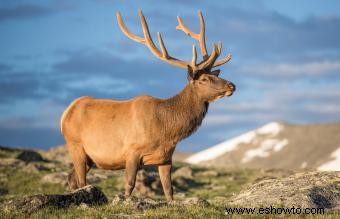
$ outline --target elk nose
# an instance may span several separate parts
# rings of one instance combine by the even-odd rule
[[[235,84],[234,84],[231,82],[229,82],[228,85],[229,88],[234,91],[236,90],[236,88]]]

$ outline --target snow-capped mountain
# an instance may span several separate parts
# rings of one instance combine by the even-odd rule
[[[264,168],[303,169],[336,170],[340,171],[340,123],[317,124],[309,125],[295,125],[283,123],[273,122],[221,143],[188,157],[185,161],[194,164],[204,164],[230,166],[235,166],[253,168]]]

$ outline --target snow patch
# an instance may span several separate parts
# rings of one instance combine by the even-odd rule
[[[323,171],[340,171],[340,147],[332,153],[330,157],[331,158],[333,158],[334,159],[330,161],[323,164],[317,168],[318,170]]]
[[[300,168],[303,169],[305,169],[307,166],[307,162],[305,161],[301,164]]]
[[[212,147],[197,153],[187,158],[185,161],[189,163],[196,164],[203,161],[211,160],[217,157],[222,155],[227,152],[233,151],[239,144],[244,143],[250,143],[252,140],[256,135],[254,131],[253,131],[246,133],[230,140],[223,142]]]
[[[203,161],[206,161],[214,159],[224,154],[225,153],[235,150],[239,144],[243,143],[248,144],[255,138],[257,134],[261,134],[262,135],[266,134],[270,134],[272,137],[276,135],[283,129],[282,125],[276,122],[271,122],[255,130],[246,133],[221,143],[202,151],[195,154],[187,158],[185,161],[189,163],[195,164],[199,163]],[[280,146],[273,150],[281,150],[283,146],[278,145]]]
[[[280,141],[275,144],[273,148],[274,151],[277,152],[281,150],[288,144],[288,140],[286,139],[284,139]]]
[[[288,140],[286,139],[281,140],[275,139],[267,139],[266,141],[265,139],[259,147],[255,149],[251,149],[246,152],[244,157],[242,158],[241,162],[244,163],[251,161],[253,158],[258,157],[267,157],[269,156],[271,151],[277,152],[281,150],[282,148],[288,144]]]
[[[269,123],[265,125],[258,129],[257,129],[256,133],[259,134],[263,134],[261,135],[268,134],[272,135],[274,136],[281,132],[283,129],[283,125],[280,124],[276,122],[272,122],[270,123]]]

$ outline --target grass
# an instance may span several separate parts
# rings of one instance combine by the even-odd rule
[[[236,169],[221,169],[203,168],[192,165],[193,174],[196,185],[191,187],[184,191],[186,197],[200,197],[208,200],[212,204],[207,207],[194,205],[190,206],[180,205],[167,205],[153,209],[141,210],[125,205],[111,205],[110,202],[113,196],[124,191],[124,176],[118,174],[95,184],[99,186],[109,199],[109,204],[100,206],[87,207],[81,206],[72,206],[68,208],[58,208],[48,207],[41,209],[29,216],[18,211],[7,212],[3,204],[9,200],[21,197],[27,195],[42,193],[48,194],[61,193],[65,193],[65,188],[59,184],[47,183],[42,182],[41,179],[44,175],[52,172],[52,170],[47,170],[35,172],[28,172],[16,167],[0,165],[0,218],[55,218],[59,219],[66,218],[245,218],[265,218],[274,217],[282,218],[286,215],[225,215],[225,209],[228,198],[237,193],[260,178],[266,176],[263,172],[258,170]],[[293,218],[340,218],[340,213],[336,212],[323,215],[288,215]],[[5,158],[14,158],[16,151],[10,152],[0,150],[0,157]],[[56,164],[60,170],[64,170],[68,168],[57,162]],[[154,199],[164,200],[163,194],[157,194]],[[175,169],[180,167],[184,164],[176,164]],[[135,190],[134,195],[141,196]]]
[[[41,181],[42,176],[47,173],[46,171],[39,173],[30,173],[12,168],[0,168],[1,173],[7,175],[7,180],[1,182],[0,188],[2,191],[6,191],[5,194],[0,196],[0,202],[5,200],[24,196],[25,195],[31,195],[39,193],[53,194],[54,193],[61,193],[66,190],[59,184],[45,183]]]
[[[43,219],[48,218],[64,219],[73,218],[113,218],[246,218],[286,218],[289,216],[289,218],[313,218],[317,219],[328,218],[339,218],[340,214],[338,213],[321,215],[308,215],[302,214],[298,215],[258,215],[259,214],[251,215],[244,214],[242,215],[225,215],[225,206],[211,206],[207,207],[197,206],[166,206],[153,209],[149,209],[142,211],[136,209],[130,206],[120,205],[115,206],[107,205],[100,206],[84,208],[77,206],[73,206],[65,209],[61,209],[49,207],[42,209],[31,215],[28,216],[31,218]],[[0,218],[27,218],[27,215],[20,213],[7,213],[3,212],[0,216]]]
[[[17,156],[20,152],[20,150],[16,149],[12,149],[1,146],[0,147],[0,159],[3,158],[13,158]]]
[[[217,169],[218,175],[211,177],[203,175],[205,169],[199,169],[194,167],[195,181],[202,185],[204,189],[200,186],[191,188],[187,192],[192,196],[197,196],[206,199],[212,199],[215,197],[223,197],[228,198],[237,193],[243,188],[250,184],[256,179],[257,175],[257,171],[246,169]]]

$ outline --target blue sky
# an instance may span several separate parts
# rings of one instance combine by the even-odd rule
[[[174,95],[186,85],[186,74],[185,70],[170,66],[154,57],[147,48],[126,38],[119,30],[115,17],[115,11],[121,11],[127,25],[134,33],[142,34],[138,17],[138,8],[142,9],[148,21],[152,36],[156,39],[156,32],[161,31],[170,54],[181,59],[191,60],[191,46],[194,41],[174,28],[177,24],[176,16],[180,15],[186,24],[195,30],[199,30],[197,12],[200,8],[205,16],[207,45],[210,50],[213,42],[223,41],[223,54],[232,53],[234,58],[227,64],[221,67],[221,77],[228,79],[237,85],[237,91],[232,97],[223,99],[211,105],[207,117],[198,132],[178,145],[180,151],[195,151],[205,148],[271,121],[283,121],[293,123],[312,123],[340,121],[340,2],[335,0],[263,1],[178,1],[121,1],[115,0],[67,1],[62,0],[42,1],[21,1],[1,0],[0,5],[0,145],[45,148],[63,143],[63,139],[59,132],[59,119],[63,110],[75,98],[86,95],[103,98],[124,99],[139,95],[147,94],[163,98]]]

